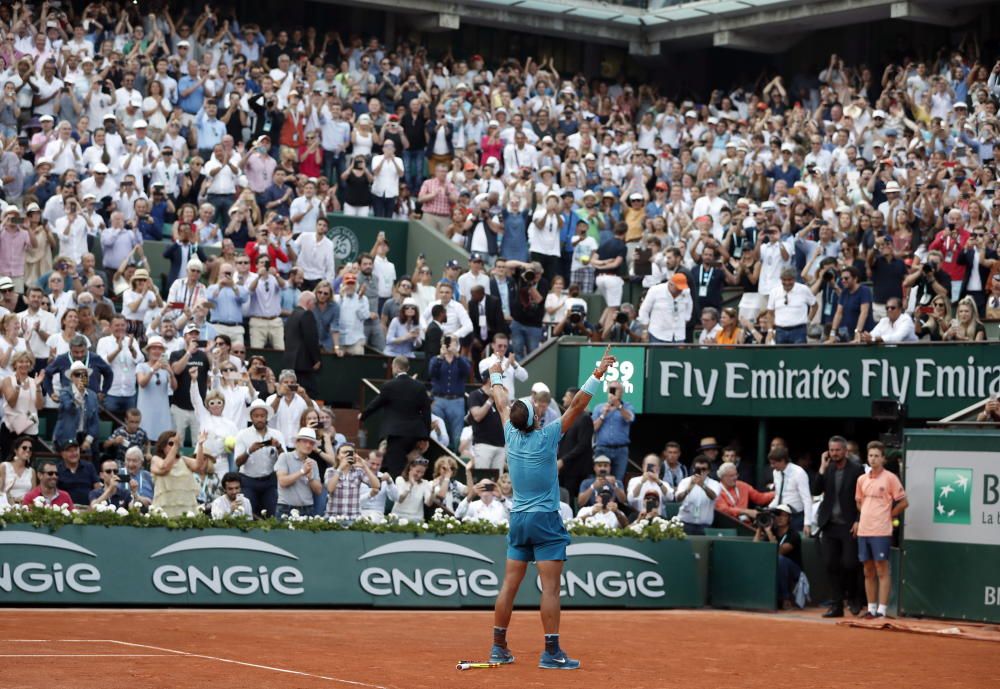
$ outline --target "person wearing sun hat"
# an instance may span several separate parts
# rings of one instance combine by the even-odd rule
[[[314,428],[302,427],[297,433],[293,450],[280,454],[274,466],[277,482],[278,499],[276,517],[287,518],[294,509],[302,516],[313,516],[314,496],[320,494],[322,488],[317,462],[309,456],[315,451],[318,440]]]
[[[685,342],[687,324],[693,314],[693,303],[686,275],[678,271],[667,281],[651,288],[647,293],[641,304],[637,320],[647,328],[650,343]]]

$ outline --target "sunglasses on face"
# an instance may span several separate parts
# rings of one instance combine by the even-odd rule
[[[59,472],[55,471],[41,471],[39,472],[41,475],[48,476],[57,476]]]
[[[886,308],[887,311],[893,311],[900,310],[898,306],[891,305],[887,305]]]
[[[33,450],[33,446],[31,445],[25,445],[18,448],[22,451],[27,452],[32,452]]]

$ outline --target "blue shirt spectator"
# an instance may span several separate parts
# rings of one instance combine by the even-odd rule
[[[324,308],[317,303],[312,310],[317,322],[319,337],[319,342],[322,349],[326,351],[333,351],[333,343],[332,332],[339,331],[340,311],[340,307],[335,301],[329,301]]]
[[[203,105],[205,96],[204,81],[197,76],[197,67],[196,63],[190,63],[195,65],[194,69],[195,73],[193,76],[190,72],[178,81],[178,91],[180,96],[178,104],[185,113],[192,115],[198,114]],[[187,95],[182,95],[193,88],[193,90]],[[191,66],[189,63],[189,71]]]
[[[627,422],[620,409],[611,407],[608,403],[598,404],[592,412],[592,417],[595,421],[604,414],[604,421],[595,433],[595,447],[612,447],[627,446],[630,441],[630,426],[636,415],[632,404],[622,401],[622,408],[629,413],[631,419]]]
[[[215,284],[209,287],[206,291],[207,298],[212,302],[213,306],[211,311],[210,320],[214,323],[228,325],[242,325],[243,318],[242,305],[249,299],[249,293],[246,287],[240,286]]]
[[[226,133],[226,125],[216,118],[216,108],[214,104],[209,104],[207,108],[199,111],[195,123],[195,127],[197,135],[197,147],[199,151],[211,151],[214,147],[221,142]]]
[[[471,364],[466,358],[459,356],[453,356],[450,362],[447,357],[435,356],[431,359],[429,366],[429,376],[433,396],[455,396],[464,395],[465,384],[469,379],[471,371]]]

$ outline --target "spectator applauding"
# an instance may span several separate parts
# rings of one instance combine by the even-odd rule
[[[65,506],[71,509],[74,507],[74,502],[68,492],[57,487],[59,471],[55,462],[47,461],[41,463],[38,470],[38,485],[27,492],[23,498],[23,503],[30,506],[40,497],[46,505],[57,507]],[[93,485],[88,490],[97,486]]]
[[[885,307],[887,315],[869,332],[861,332],[860,341],[867,343],[889,343],[910,342],[918,339],[914,331],[914,324],[910,315],[902,312],[902,305],[899,298],[893,297],[887,301]]]

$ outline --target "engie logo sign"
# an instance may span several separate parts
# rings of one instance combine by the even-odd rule
[[[561,598],[595,598],[604,597],[613,599],[630,598],[660,598],[665,596],[663,575],[649,567],[658,567],[657,561],[635,550],[619,545],[592,542],[588,543],[572,544],[567,548],[568,565],[561,578]],[[620,566],[603,568],[599,566],[590,567],[588,560],[582,560],[583,556],[595,556],[603,558],[605,564],[610,559],[615,559]],[[536,585],[541,592],[541,579],[536,577]]]
[[[498,595],[499,580],[494,571],[475,564],[481,562],[491,566],[495,564],[493,560],[472,549],[450,542],[418,539],[391,543],[370,550],[359,557],[359,562],[382,556],[429,554],[442,556],[442,563],[453,558],[462,558],[471,562],[465,566],[442,566],[426,568],[414,567],[387,567],[369,566],[362,570],[359,577],[360,586],[368,594],[374,596],[399,596],[406,589],[418,596],[428,595],[443,598],[459,594],[463,596],[472,595],[488,598]]]
[[[450,542],[417,539],[392,543],[371,549],[358,558],[359,562],[390,556],[397,557],[396,562],[366,566],[359,575],[359,586],[370,596],[387,597],[407,594],[445,598],[456,595],[492,598],[498,595],[500,582],[494,560],[470,548]],[[597,543],[572,544],[566,549],[569,560],[561,580],[561,597],[569,599],[584,599],[661,598],[665,596],[663,577],[656,571],[657,561],[635,550],[617,545]],[[441,561],[428,567],[415,566],[402,556],[438,555]],[[541,592],[541,580],[536,578],[536,586]]]
[[[279,594],[285,596],[297,596],[304,593],[303,583],[304,577],[300,569],[291,565],[269,566],[259,561],[262,554],[275,556],[297,562],[297,556],[279,547],[247,537],[218,535],[197,537],[183,540],[161,549],[151,555],[150,560],[186,552],[186,560],[194,559],[189,554],[205,550],[217,555],[219,550],[233,550],[254,554],[248,563],[223,566],[214,563],[216,557],[204,557],[204,564],[160,564],[153,570],[152,581],[154,588],[161,593],[169,595],[210,594],[218,596],[229,594],[240,596]]]
[[[25,593],[34,594],[74,592],[81,594],[96,594],[101,592],[101,573],[97,566],[86,561],[67,561],[70,553],[91,558],[97,558],[95,553],[70,541],[47,534],[24,531],[0,532],[0,546],[32,546],[44,549],[53,557],[41,559],[55,559],[54,563],[29,560],[13,564],[4,560],[0,564],[0,593]]]

